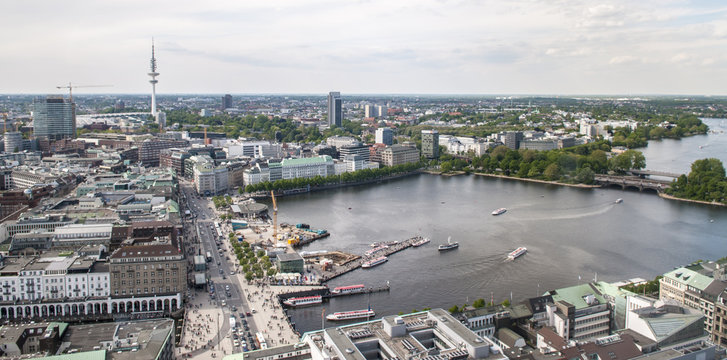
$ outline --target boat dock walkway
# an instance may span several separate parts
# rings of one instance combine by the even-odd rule
[[[278,295],[280,301],[282,302],[283,300],[295,297],[303,297],[320,295],[325,299],[336,297],[373,293],[390,291],[390,287],[388,283],[386,285],[377,287],[373,287],[365,288],[359,291],[355,292],[343,293],[335,294],[330,292],[330,289],[326,288],[292,292],[284,293]]]
[[[327,237],[331,235],[329,232],[327,232],[323,234],[317,234],[306,238],[294,244],[293,243],[293,247],[301,247],[308,244],[312,243],[313,241]]]
[[[319,283],[324,283],[361,267],[365,261],[371,260],[369,258],[362,257],[349,262],[342,266],[337,266],[331,271],[322,272],[319,278]],[[423,238],[420,236],[416,236],[408,239],[389,246],[389,247],[378,252],[372,256],[376,257],[385,256],[389,256],[412,246],[416,242]]]

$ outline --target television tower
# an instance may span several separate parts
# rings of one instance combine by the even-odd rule
[[[157,110],[155,92],[155,87],[158,82],[155,77],[159,75],[157,71],[157,65],[154,52],[154,43],[152,37],[152,56],[150,62],[150,71],[152,71],[147,74],[152,78],[148,81],[152,84],[151,107],[151,114],[156,120],[157,116]]]

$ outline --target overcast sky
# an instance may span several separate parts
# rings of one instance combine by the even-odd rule
[[[57,93],[55,86],[70,82],[80,85],[108,84],[114,87],[77,89],[77,93],[141,93],[150,91],[148,75],[152,36],[155,40],[159,75],[157,93],[324,93],[334,90],[344,93],[533,94],[727,94],[727,1],[638,0],[610,1],[566,0],[449,1],[445,0],[373,0],[147,1],[126,0],[120,1],[40,1],[1,1],[0,12],[2,52],[0,56],[0,93]]]

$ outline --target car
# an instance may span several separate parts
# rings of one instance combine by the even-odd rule
[[[238,339],[238,335],[237,334],[233,332],[232,334],[232,338],[236,340]]]
[[[230,274],[231,276],[235,274],[235,271],[233,270],[229,272],[231,273]]]
[[[222,277],[222,279],[226,279],[227,278],[226,275],[223,274]]]
[[[253,315],[249,312],[246,312],[246,316],[251,316]]]
[[[221,301],[221,305],[224,306],[226,306],[226,300],[222,299]]]
[[[230,290],[230,286],[226,284],[225,287],[225,288],[228,292]]]
[[[237,339],[233,339],[233,345],[236,347],[240,346],[239,345],[239,341]]]
[[[233,305],[231,308],[231,311],[236,312],[237,310],[236,306]]]
[[[225,272],[221,269],[219,269],[219,273],[222,274]]]

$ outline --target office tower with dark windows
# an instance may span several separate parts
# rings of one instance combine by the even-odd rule
[[[342,108],[342,101],[341,97],[340,92],[330,92],[328,96],[328,126],[336,126],[340,127],[342,124],[343,115]]]
[[[76,124],[72,102],[60,96],[49,96],[46,98],[36,98],[33,103],[33,130],[36,138],[45,138],[51,140],[56,140],[64,138],[75,138]]]

